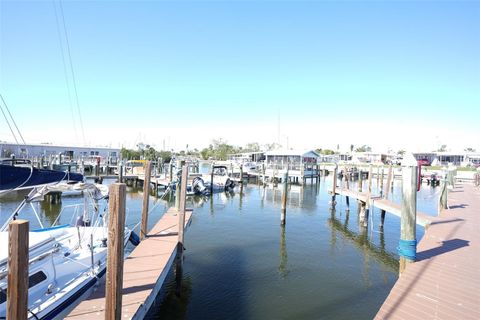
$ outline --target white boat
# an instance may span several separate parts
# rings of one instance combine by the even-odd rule
[[[83,208],[79,208],[72,217],[61,217],[62,212],[51,227],[43,228],[29,232],[29,274],[28,315],[29,319],[62,319],[81,301],[91,294],[106,271],[106,266],[108,235],[108,229],[106,223],[108,219],[108,210],[99,210],[96,199],[91,198],[92,202],[84,201]],[[8,245],[8,220],[0,231],[0,295],[0,319],[6,317]],[[27,203],[39,198],[45,193],[34,189],[27,198]],[[135,243],[138,238],[131,230],[125,227],[125,243],[131,238]],[[86,195],[100,194],[90,191],[95,189],[89,184]],[[18,212],[14,212],[12,218],[17,216]],[[71,223],[63,223],[66,218]],[[16,211],[22,210],[22,204]],[[35,212],[40,223],[40,219]]]

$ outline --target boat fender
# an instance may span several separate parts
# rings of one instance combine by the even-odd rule
[[[131,231],[129,238],[129,240],[134,246],[138,246],[140,243],[140,239],[138,235],[133,231]]]

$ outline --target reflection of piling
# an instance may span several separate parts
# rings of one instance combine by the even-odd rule
[[[382,166],[381,170],[380,187],[380,195],[383,196],[384,190],[384,167]]]
[[[402,168],[402,192],[401,215],[401,228],[399,245],[400,265],[400,274],[405,270],[407,264],[414,262],[416,258],[416,200],[418,172],[418,168],[416,163],[412,163]]]
[[[7,277],[8,289],[6,293],[7,295],[7,319],[27,319],[28,317],[27,311],[28,305],[28,275],[29,269],[28,265],[29,255],[29,222],[26,220],[14,220],[9,223],[9,240],[8,273]]]
[[[280,262],[278,270],[281,276],[284,277],[287,275],[287,269],[288,257],[286,247],[285,227],[283,224],[280,228],[281,232],[280,237]]]
[[[289,171],[285,172],[282,179],[283,185],[282,197],[281,214],[281,225],[285,225],[286,221],[286,211],[288,195],[288,172]]]

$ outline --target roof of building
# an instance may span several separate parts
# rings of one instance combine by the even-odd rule
[[[280,150],[275,150],[267,151],[264,155],[271,156],[302,156],[319,157],[319,154],[312,150],[292,150],[278,149]]]

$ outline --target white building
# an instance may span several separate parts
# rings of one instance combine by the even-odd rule
[[[19,144],[3,142],[0,142],[0,158],[9,158],[13,155],[17,158],[31,159],[43,157],[47,158],[61,154],[67,159],[74,160],[85,160],[92,157],[99,157],[103,161],[109,159],[113,164],[116,163],[120,156],[120,149],[116,148],[96,147],[79,147],[45,144]]]

